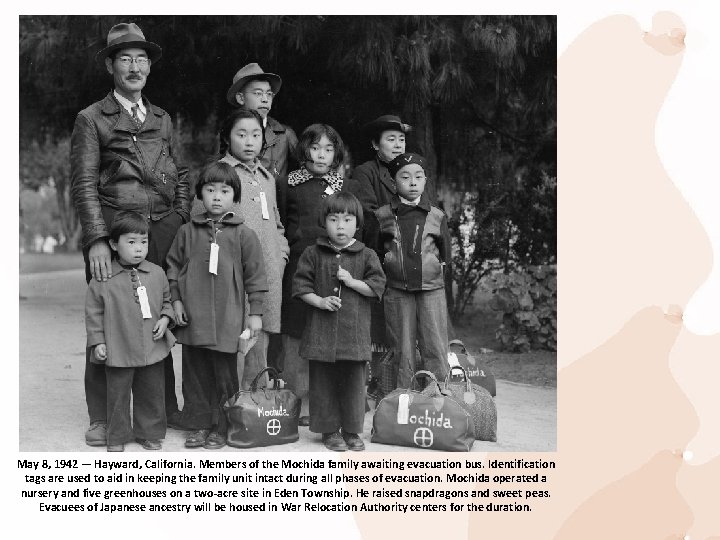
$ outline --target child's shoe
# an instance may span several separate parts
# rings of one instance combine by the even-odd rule
[[[141,445],[144,449],[149,450],[162,450],[162,445],[161,441],[138,438],[136,438],[136,442]]]
[[[208,436],[210,431],[206,429],[198,430],[191,432],[186,439],[185,444],[185,448],[194,448],[203,447]]]
[[[107,452],[124,452],[124,444],[116,444],[114,445],[107,445],[107,449],[106,447]]]
[[[334,451],[344,451],[348,450],[348,446],[338,431],[331,433],[324,433],[322,436],[322,441],[327,449]]]
[[[86,444],[90,446],[105,446],[107,443],[107,425],[105,421],[97,421],[92,423],[89,428],[85,433]]]
[[[218,432],[213,431],[207,437],[203,446],[206,450],[207,449],[213,450],[223,448],[226,444],[226,438]]]
[[[352,433],[347,433],[343,432],[342,436],[346,444],[348,449],[352,451],[361,451],[365,450],[364,444],[358,434]]]

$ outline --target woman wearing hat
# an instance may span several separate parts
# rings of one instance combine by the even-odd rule
[[[394,178],[389,171],[387,165],[392,159],[406,152],[406,135],[412,128],[397,116],[391,115],[383,115],[363,126],[362,130],[370,139],[372,147],[376,154],[374,158],[358,166],[353,173],[354,184],[349,184],[363,205],[365,223],[362,240],[369,247],[374,248],[382,258],[381,247],[378,243],[379,231],[375,210],[390,203],[392,197],[397,191]],[[371,335],[373,355],[372,372],[374,377],[378,370],[378,360],[387,349],[385,335],[386,328],[383,304],[379,302],[372,305]],[[437,205],[437,198],[432,180],[428,177],[425,190],[432,205]],[[369,388],[369,393],[374,394],[373,390]]]

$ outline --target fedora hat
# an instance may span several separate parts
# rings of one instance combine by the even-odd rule
[[[406,133],[412,130],[411,126],[402,122],[398,116],[390,115],[383,115],[361,127],[364,134],[369,137],[373,138],[380,135],[383,131],[394,130]]]
[[[250,63],[240,69],[233,78],[233,82],[227,93],[227,102],[237,107],[238,103],[235,97],[238,92],[249,82],[253,80],[261,80],[269,82],[272,92],[276,94],[279,92],[282,82],[281,77],[275,74],[264,72],[260,66],[256,63]]]
[[[161,57],[162,51],[160,47],[156,44],[146,40],[142,31],[135,23],[119,23],[111,28],[107,37],[107,46],[96,54],[96,61],[104,68],[106,58],[116,50],[128,48],[140,48],[146,51],[151,61],[155,62]]]

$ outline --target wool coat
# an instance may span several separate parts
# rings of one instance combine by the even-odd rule
[[[293,129],[279,122],[273,118],[268,117],[266,126],[264,131],[265,139],[265,147],[259,158],[263,166],[279,181],[284,181],[288,171],[288,162],[292,160],[298,143],[298,139]]]
[[[112,367],[142,367],[159,362],[167,356],[175,342],[173,335],[168,329],[161,340],[153,341],[153,328],[163,314],[170,318],[169,327],[173,326],[174,312],[170,302],[170,290],[167,278],[160,267],[145,260],[138,265],[136,272],[138,281],[132,281],[132,270],[124,268],[115,259],[112,263],[112,276],[106,281],[91,280],[86,293],[85,316],[88,348],[104,343],[107,348],[107,358],[105,365]],[[143,319],[139,301],[135,295],[138,285],[145,286],[152,317]]]
[[[263,303],[263,330],[273,333],[279,333],[281,310],[283,273],[289,257],[289,246],[284,234],[285,230],[281,221],[276,201],[276,193],[275,178],[258,162],[249,166],[239,161],[233,156],[228,154],[220,160],[232,166],[238,175],[241,185],[241,197],[239,203],[232,208],[244,219],[244,224],[256,233],[260,241],[263,253],[268,286],[268,292]],[[269,220],[262,217],[260,193],[264,193],[267,201]]]
[[[215,222],[205,214],[193,216],[191,221],[181,227],[167,256],[168,275],[172,300],[182,300],[189,322],[188,326],[176,328],[176,337],[180,343],[228,353],[238,352],[239,336],[244,328],[246,292],[249,300],[249,315],[262,315],[264,297],[268,289],[263,254],[257,235],[243,223],[243,219],[231,211]],[[209,272],[210,247],[213,240],[219,245],[217,276]]]
[[[354,361],[369,361],[371,357],[370,322],[370,305],[382,298],[386,280],[377,255],[358,240],[340,251],[332,245],[327,237],[322,237],[304,251],[299,261],[293,282],[293,296],[297,298],[308,293],[314,293],[321,297],[340,296],[343,306],[336,312],[309,307],[309,314],[302,338],[299,353],[302,358],[315,361],[332,362],[343,360]],[[337,275],[340,266],[349,272],[353,278],[361,280],[369,285],[376,298],[367,297],[342,284]]]
[[[308,314],[309,306],[292,295],[292,282],[300,257],[306,248],[315,244],[316,239],[327,234],[319,219],[319,209],[323,200],[328,194],[330,185],[327,178],[313,177],[297,185],[284,184],[279,187],[284,192],[281,198],[280,213],[283,221],[290,250],[289,261],[285,270],[283,281],[282,308],[282,332],[298,339],[302,336]],[[342,190],[342,185],[338,191]]]

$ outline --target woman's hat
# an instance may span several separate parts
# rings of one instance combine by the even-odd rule
[[[398,171],[409,164],[419,164],[425,171],[426,167],[425,159],[421,155],[414,153],[404,153],[395,158],[386,165],[388,169],[393,178],[394,178]]]
[[[105,67],[105,59],[116,50],[128,48],[140,48],[146,51],[151,61],[154,62],[160,59],[162,52],[161,47],[156,44],[146,40],[142,31],[135,23],[119,23],[111,28],[107,37],[107,46],[96,54],[96,60],[101,67]]]
[[[375,138],[380,135],[383,131],[394,130],[406,133],[412,130],[411,126],[402,122],[398,116],[390,115],[384,115],[366,124],[362,127],[362,131],[370,138]]]
[[[249,82],[253,80],[261,80],[269,82],[273,93],[278,94],[282,83],[281,77],[275,74],[264,72],[260,66],[256,63],[250,63],[240,69],[233,78],[233,83],[227,93],[227,101],[232,105],[237,106],[236,94]]]

